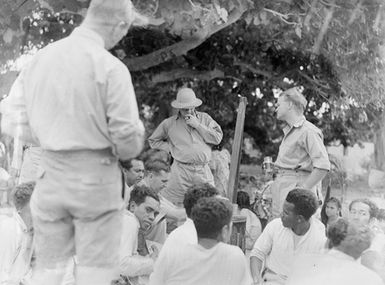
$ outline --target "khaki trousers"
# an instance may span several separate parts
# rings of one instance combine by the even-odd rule
[[[118,276],[118,266],[122,219],[121,214],[123,203],[121,196],[122,182],[120,170],[116,159],[109,150],[91,151],[74,151],[52,152],[43,150],[40,165],[37,171],[37,184],[31,199],[31,209],[34,226],[36,257],[36,270],[33,275],[32,285],[59,285],[64,275],[68,259],[76,254],[77,262],[75,273],[77,285],[109,285],[112,279]]]
[[[283,207],[284,202],[288,193],[292,190],[298,185],[303,183],[307,178],[310,174],[310,172],[300,171],[295,171],[290,170],[286,171],[281,171],[277,176],[271,186],[272,198],[272,219],[280,217]],[[321,195],[321,182],[310,190],[317,196],[318,200],[322,199]]]
[[[190,187],[196,185],[204,183],[208,183],[214,186],[214,179],[211,171],[208,164],[187,164],[181,163],[175,160],[171,167],[170,177],[166,189],[162,191],[162,196],[173,203],[178,206],[183,206],[184,195]]]

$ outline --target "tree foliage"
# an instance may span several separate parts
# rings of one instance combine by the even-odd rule
[[[234,127],[238,96],[247,96],[249,104],[246,116],[245,130],[256,142],[261,151],[266,154],[276,153],[276,148],[282,133],[274,115],[274,102],[278,90],[294,85],[301,85],[309,102],[307,117],[324,131],[326,142],[338,140],[344,145],[350,145],[361,139],[369,137],[373,129],[378,128],[378,118],[383,112],[385,87],[384,68],[385,5],[379,0],[210,0],[133,0],[135,7],[151,19],[149,27],[133,29],[111,52],[122,60],[131,70],[138,98],[149,130],[172,112],[169,105],[178,87],[185,85],[193,87],[204,101],[202,109],[208,111],[223,127],[229,135]],[[83,19],[89,0],[55,0],[21,1],[3,0],[0,17],[1,49],[0,63],[6,66],[8,60],[17,57],[19,53],[35,47],[39,48],[70,33]]]

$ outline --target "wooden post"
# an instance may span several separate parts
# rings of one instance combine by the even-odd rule
[[[235,130],[234,139],[232,147],[232,152],[231,159],[229,180],[228,187],[228,198],[231,199],[232,203],[236,203],[239,173],[239,169],[242,151],[245,114],[247,102],[247,98],[241,96],[239,106],[237,112],[238,112]]]

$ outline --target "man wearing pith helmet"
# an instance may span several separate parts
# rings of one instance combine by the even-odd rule
[[[223,136],[221,128],[208,114],[196,111],[195,108],[201,105],[202,101],[197,98],[193,90],[189,88],[181,88],[177,94],[176,100],[172,101],[171,106],[179,111],[177,114],[163,121],[149,138],[149,143],[152,148],[165,150],[170,153],[174,159],[171,169],[170,178],[166,187],[161,195],[178,206],[182,206],[184,194],[190,186],[201,183],[207,183],[214,184],[213,176],[208,165],[211,157],[211,146],[219,144]]]
[[[280,146],[278,155],[275,164],[278,172],[277,177],[272,186],[272,207],[273,217],[278,217],[281,213],[284,200],[290,190],[294,187],[300,187],[311,191],[316,194],[319,200],[321,200],[321,181],[330,169],[330,164],[327,152],[323,142],[323,135],[321,130],[311,123],[304,117],[307,101],[298,87],[294,87],[283,92],[278,99],[276,110],[276,116],[278,120],[284,121],[286,125],[283,129],[284,136]]]

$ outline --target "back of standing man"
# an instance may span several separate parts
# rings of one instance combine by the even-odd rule
[[[125,65],[107,51],[125,36],[130,26],[139,19],[130,0],[116,0],[112,1],[92,0],[83,23],[67,37],[49,45],[38,52],[30,64],[19,75],[2,107],[3,118],[2,129],[11,136],[15,136],[15,129],[21,130],[18,134],[21,139],[41,146],[42,152],[41,163],[37,172],[38,176],[37,183],[31,202],[31,207],[34,224],[37,269],[34,275],[32,285],[53,285],[60,284],[68,258],[77,255],[76,284],[108,285],[116,274],[121,227],[121,217],[122,201],[121,197],[122,181],[117,159],[125,161],[137,155],[142,148],[144,129],[139,117],[136,99],[129,71]]]
[[[198,112],[194,109],[201,105],[202,101],[196,98],[194,91],[189,88],[183,88],[178,91],[176,100],[171,103],[172,107],[178,110],[178,114],[163,121],[149,138],[150,147],[157,149],[161,149],[171,153],[174,161],[171,167],[170,179],[166,188],[162,193],[163,197],[174,203],[178,206],[182,206],[184,195],[190,187],[197,184],[206,183],[214,184],[214,179],[208,164],[211,158],[211,146],[219,144],[222,139],[223,134],[221,128],[208,114],[202,112]]]

